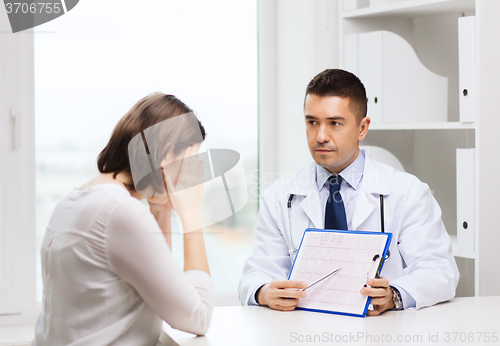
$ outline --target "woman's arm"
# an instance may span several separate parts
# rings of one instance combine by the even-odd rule
[[[202,229],[197,229],[199,230],[184,233],[184,271],[195,269],[203,271],[210,274],[205,248],[203,234]],[[201,216],[199,221],[195,221],[194,225],[201,224]],[[196,227],[194,226],[188,226],[189,227]]]
[[[156,218],[156,222],[146,210],[136,210],[133,202],[116,209],[108,225],[108,252],[110,265],[123,279],[132,285],[148,305],[165,321],[175,328],[201,335],[205,334],[210,323],[214,302],[213,291],[204,244],[200,209],[203,195],[203,173],[202,163],[192,160],[183,160],[175,186],[168,172],[162,168],[170,203],[182,221],[184,233],[184,273],[179,268],[167,246],[167,242],[171,239],[170,223],[171,209],[168,213],[168,205],[154,205],[151,211]],[[184,152],[184,158],[191,156],[197,150],[191,147]],[[158,225],[167,241],[157,238],[161,235]]]
[[[124,281],[131,285],[151,309],[161,318],[174,328],[200,335],[205,334],[208,329],[214,304],[213,290],[211,277],[205,272],[200,270],[191,270],[184,272],[175,260],[156,221],[150,212],[144,208],[140,202],[132,200],[117,207],[111,216],[107,226],[107,251],[110,268]]]
[[[197,160],[191,156],[199,154],[199,146],[192,146],[185,150],[180,170],[175,185],[173,184],[172,179],[167,169],[162,169],[165,183],[165,187],[168,192],[169,198],[172,204],[173,208],[179,216],[183,225],[184,237],[184,271],[195,269],[203,271],[210,275],[206,254],[202,229],[201,206],[203,198],[203,177],[204,171],[203,162]]]

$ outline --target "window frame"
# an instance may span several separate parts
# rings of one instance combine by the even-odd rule
[[[12,33],[6,11],[4,6],[0,6],[0,165],[0,279],[0,325],[33,323],[41,308],[36,301],[36,241],[35,218],[35,158],[34,105],[34,39],[33,30],[27,30],[20,33]],[[14,122],[11,116],[13,108],[21,114],[21,119]],[[20,126],[17,132],[19,142],[16,148],[14,141],[15,126]]]

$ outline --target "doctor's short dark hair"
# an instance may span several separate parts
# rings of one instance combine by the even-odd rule
[[[158,93],[153,93],[141,99],[119,120],[112,133],[109,142],[99,155],[97,159],[97,165],[100,173],[113,173],[114,179],[121,171],[132,175],[129,157],[129,142],[138,134],[156,124],[179,115],[194,112],[185,104],[173,95]],[[155,149],[148,147],[149,153],[158,162],[170,151],[175,155],[182,153],[186,148],[200,142],[200,132],[203,141],[205,137],[205,130],[198,119],[199,130],[188,126],[186,128],[178,129],[163,126],[155,135],[158,142]],[[140,182],[141,187],[133,184],[125,184],[130,190],[141,190],[152,184],[154,191],[162,191],[163,180],[158,182],[154,180]],[[175,144],[171,143],[172,133],[178,133]]]
[[[330,96],[335,96],[343,98],[349,98],[349,109],[356,117],[358,124],[367,115],[367,101],[365,88],[360,79],[353,74],[347,71],[339,69],[327,69],[314,77],[309,83],[306,89],[305,98],[310,94],[311,94],[323,97]]]

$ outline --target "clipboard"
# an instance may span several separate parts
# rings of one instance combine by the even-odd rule
[[[299,300],[296,309],[303,310],[360,317],[365,317],[372,297],[364,296],[359,292],[369,278],[378,277],[385,261],[392,238],[392,233],[361,231],[327,230],[307,228],[304,233],[291,269],[288,279],[304,281],[310,283],[337,268],[342,268],[339,272],[329,277],[308,290],[308,296]]]

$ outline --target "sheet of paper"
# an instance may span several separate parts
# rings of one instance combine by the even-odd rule
[[[364,233],[348,233],[324,231],[306,231],[292,269],[290,280],[300,280],[311,283],[337,268],[342,268],[339,272],[329,277],[307,290],[307,297],[299,300],[297,307],[362,315],[366,305],[367,297],[360,294],[360,290],[369,278],[373,278],[380,262],[387,239],[387,235]]]

